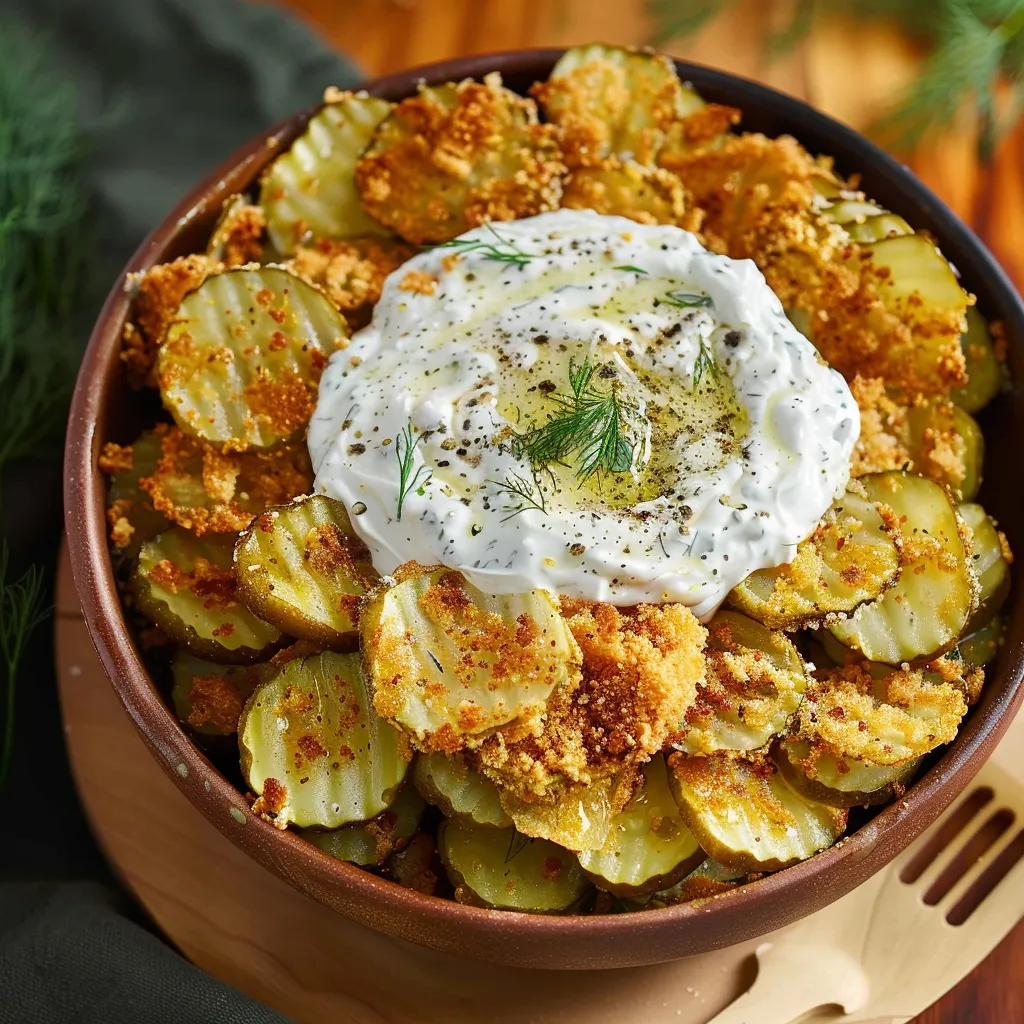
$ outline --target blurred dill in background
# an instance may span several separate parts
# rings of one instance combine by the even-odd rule
[[[980,157],[989,160],[999,138],[1018,121],[1024,109],[1024,0],[798,0],[793,0],[788,21],[764,40],[769,56],[782,57],[809,34],[820,17],[834,13],[866,19],[894,18],[909,35],[921,40],[930,48],[921,72],[874,127],[872,134],[895,151],[908,151],[928,135],[951,127],[961,114],[971,112],[978,118]],[[655,27],[651,42],[655,45],[691,35],[734,5],[728,0],[648,0],[648,10]]]

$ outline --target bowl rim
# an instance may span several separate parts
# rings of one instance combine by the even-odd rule
[[[236,151],[199,182],[144,240],[114,282],[95,324],[80,370],[70,412],[65,453],[65,523],[74,579],[89,631],[109,680],[140,734],[172,780],[212,823],[257,861],[307,893],[366,925],[438,948],[503,959],[482,950],[500,945],[513,951],[505,962],[540,967],[622,966],[668,960],[752,938],[812,912],[845,894],[895,857],[961,792],[993,749],[1024,698],[1024,644],[1002,651],[1002,672],[1011,676],[998,697],[975,709],[940,759],[898,800],[834,846],[802,862],[714,899],[637,913],[587,916],[548,916],[478,908],[418,893],[321,852],[291,832],[283,832],[252,814],[245,798],[189,739],[159,695],[132,640],[118,593],[107,547],[103,480],[96,464],[112,392],[120,373],[116,353],[128,302],[123,286],[125,275],[153,264],[187,224],[209,216],[219,188],[250,175],[303,128],[315,107],[284,120]],[[975,235],[904,166],[851,129],[800,101],[756,82],[690,62],[675,61],[681,77],[706,90],[728,92],[737,107],[750,97],[771,105],[781,119],[809,126],[841,139],[883,175],[898,181],[920,206],[944,224],[944,240],[971,254],[989,277],[988,292],[997,297],[1004,319],[1014,320],[1012,335],[1024,342],[1024,306],[1005,273]],[[416,82],[478,77],[491,70],[527,74],[534,68],[549,68],[565,49],[544,48],[493,53],[433,63],[368,81],[356,87],[391,96],[407,95]],[[565,948],[565,961],[553,963],[539,948]],[[785,908],[792,902],[807,907],[796,916]],[[686,931],[706,934],[698,942],[685,937]]]

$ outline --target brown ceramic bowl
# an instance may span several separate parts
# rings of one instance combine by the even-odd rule
[[[567,969],[611,968],[660,962],[743,941],[806,916],[853,889],[898,854],[960,793],[993,749],[1024,696],[1024,607],[1019,586],[1012,595],[1006,644],[978,706],[971,711],[954,743],[940,753],[905,798],[868,818],[845,840],[810,860],[698,906],[683,905],[657,911],[594,917],[534,916],[473,908],[416,893],[328,856],[288,831],[283,833],[251,814],[244,797],[184,734],[144,666],[121,608],[108,555],[103,511],[105,484],[96,463],[104,441],[129,442],[145,423],[143,403],[126,386],[117,352],[128,305],[120,279],[114,282],[83,361],[70,417],[66,454],[66,525],[75,579],[93,640],[116,692],[153,753],[177,786],[225,835],[263,865],[322,903],[372,928],[436,948],[516,966]],[[773,135],[791,133],[811,150],[833,155],[840,172],[860,172],[867,192],[915,226],[932,231],[989,318],[1005,323],[1015,387],[981,415],[989,447],[983,503],[1002,523],[1018,550],[1024,550],[1024,512],[1014,498],[1020,492],[1016,454],[1024,432],[1024,307],[1011,284],[975,236],[909,172],[856,133],[795,100],[751,82],[698,66],[679,64],[680,76],[693,82],[704,98],[742,108],[745,128]],[[302,130],[309,113],[297,115],[253,141],[202,181],[143,243],[125,270],[134,272],[203,247],[223,198],[249,186],[268,162]],[[521,91],[547,75],[560,54],[550,49],[457,59],[370,82],[368,91],[395,101],[411,93],[420,79],[436,83],[500,70],[511,88]]]

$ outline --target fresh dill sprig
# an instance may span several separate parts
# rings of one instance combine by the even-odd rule
[[[692,374],[693,387],[697,388],[705,377],[718,378],[718,367],[715,361],[713,352],[704,338],[701,338],[698,352],[694,362]]]
[[[457,250],[462,253],[476,251],[481,252],[485,259],[508,263],[523,269],[535,256],[522,251],[511,241],[500,235],[489,222],[484,225],[495,238],[497,242],[490,242],[478,239],[454,239],[433,248],[449,248]]]
[[[659,298],[658,302],[682,308],[708,308],[714,305],[711,296],[684,292],[678,290],[669,292]]]
[[[630,272],[642,275],[646,275],[648,272],[642,268],[632,265],[621,265],[613,267],[614,270]]]
[[[2,746],[0,750],[0,789],[4,783],[9,772],[13,749],[16,681],[26,645],[33,631],[49,614],[44,585],[44,573],[38,565],[32,565],[18,580],[8,581],[9,550],[5,540],[0,546],[0,655],[2,659],[5,685]]]
[[[0,324],[0,508],[4,475],[15,460],[57,456],[80,354],[75,315],[89,308],[86,292],[90,254],[95,248],[95,233],[87,229],[88,195],[83,174],[83,147],[78,126],[75,83],[62,77],[55,56],[47,50],[45,37],[34,36],[8,17],[0,17]],[[0,667],[4,692],[0,755],[0,786],[7,776],[13,754],[15,691],[22,658],[31,634],[49,612],[42,568],[33,565],[19,578],[11,581],[7,541],[0,546]]]
[[[515,446],[517,455],[527,457],[534,466],[560,462],[575,454],[577,480],[582,483],[598,472],[625,473],[630,471],[634,463],[636,443],[630,440],[629,434],[634,432],[640,412],[637,405],[623,396],[619,384],[614,381],[607,390],[598,389],[592,382],[597,369],[587,356],[578,367],[572,360],[569,367],[570,395],[551,394],[547,396],[562,407],[548,422],[518,437]]]
[[[500,521],[504,522],[529,509],[535,509],[547,515],[546,500],[534,471],[530,480],[517,473],[512,472],[505,477],[504,482],[489,481],[498,491],[509,495],[509,502],[502,506],[502,511],[509,513]]]
[[[515,830],[511,836],[503,863],[507,864],[517,856],[529,845],[531,841],[530,837]]]
[[[415,449],[424,437],[423,433],[415,434],[410,421],[395,440],[395,453],[399,469],[399,490],[396,520],[401,521],[404,503],[410,492],[415,491],[421,495],[432,474],[432,470],[422,463],[413,473]]]
[[[862,0],[854,4],[842,0],[796,0],[789,22],[764,38],[768,55],[775,58],[789,51],[811,31],[818,16],[836,11],[862,18],[896,18],[907,32],[932,44],[933,49],[921,69],[889,111],[871,129],[873,134],[896,151],[908,151],[931,132],[948,128],[963,108],[971,107],[979,121],[979,146],[982,159],[989,158],[999,137],[1024,114],[1024,0]],[[648,11],[655,27],[651,41],[657,44],[691,35],[720,13],[734,6],[730,0],[648,0]],[[1012,96],[1002,117],[996,114],[995,93],[1001,80],[1009,86]]]

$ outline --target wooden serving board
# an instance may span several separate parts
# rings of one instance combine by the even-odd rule
[[[295,889],[246,856],[200,814],[164,774],[143,743],[105,677],[83,621],[65,553],[58,576],[56,631],[57,673],[70,760],[80,795],[97,838],[121,878],[169,939],[196,965],[302,1024],[477,1024],[482,1019],[498,1024],[616,1024],[637,1020],[650,1024],[704,1024],[750,985],[756,972],[752,954],[759,943],[783,939],[786,929],[741,945],[673,963],[614,971],[566,972],[512,969],[443,954],[380,934],[353,923]],[[824,1015],[804,1018],[801,1024],[832,1019]],[[936,999],[948,979],[936,978]]]

